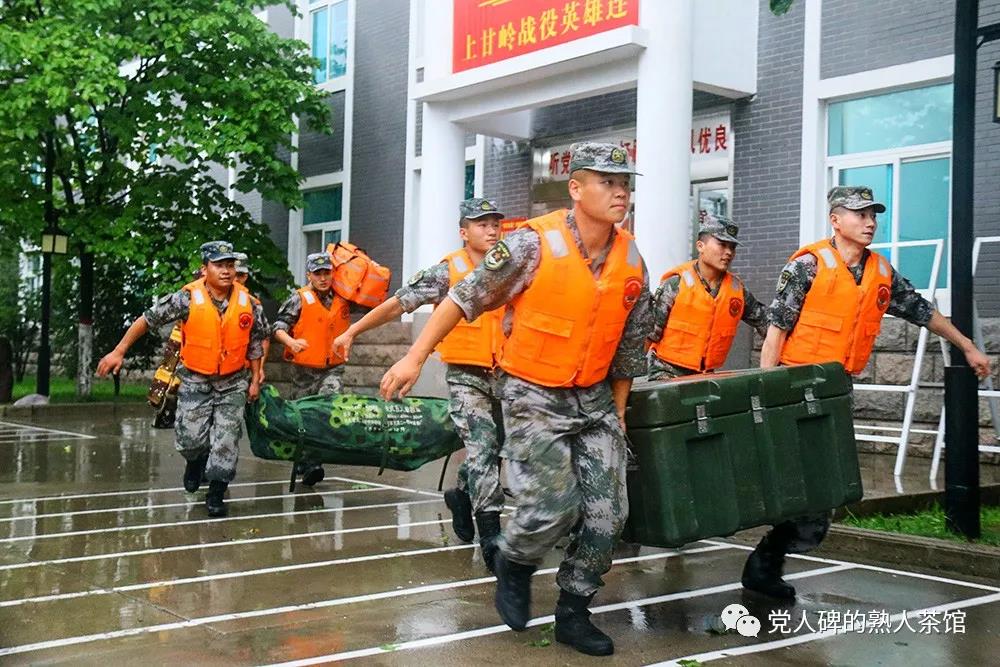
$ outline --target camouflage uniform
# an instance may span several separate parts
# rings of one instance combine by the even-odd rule
[[[653,330],[649,340],[655,344],[662,338],[664,329],[674,302],[680,289],[680,276],[671,276],[659,286],[653,298],[652,309]],[[767,307],[756,299],[744,283],[744,311],[741,319],[763,337],[766,333],[768,325]],[[648,379],[653,380],[660,380],[694,374],[700,371],[678,366],[662,360],[650,350]],[[713,298],[717,296],[722,283],[721,282],[714,288],[702,277],[696,264],[695,269],[702,286]]]
[[[499,545],[506,559],[526,565],[537,565],[558,540],[576,527],[556,580],[563,590],[583,597],[592,594],[603,584],[601,576],[611,568],[612,551],[628,513],[625,479],[626,456],[625,435],[618,419],[609,383],[605,380],[588,387],[548,388],[499,372],[498,386],[503,408],[505,439],[501,454],[508,459],[508,480],[519,505],[504,529]],[[490,251],[481,265],[448,293],[470,322],[484,312],[511,302],[532,283],[540,263],[541,243],[538,234],[528,227],[513,232]],[[613,379],[643,376],[646,365],[643,343],[648,334],[650,305],[648,275],[643,264],[644,282],[639,298],[630,313],[607,377]],[[595,277],[600,274],[615,237],[609,234],[607,247],[589,264]],[[571,211],[566,221],[582,256],[588,256]],[[507,309],[504,319],[505,334],[510,335],[513,309]]]
[[[292,364],[292,392],[290,397],[294,399],[314,395],[335,395],[343,392],[343,375],[346,367],[342,364],[329,368],[315,368]],[[284,303],[279,310],[272,331],[284,330],[290,334],[297,323],[302,309],[301,295],[296,290]],[[322,305],[329,310],[336,296],[331,288],[326,293],[314,292]]]
[[[808,293],[817,273],[818,261],[815,255],[807,253],[787,263],[780,274],[776,288],[776,295],[768,311],[769,324],[790,333],[796,324]],[[926,326],[934,312],[933,306],[916,291],[910,282],[892,267],[891,296],[887,313],[919,326]],[[771,531],[778,539],[788,541],[788,553],[800,553],[811,550],[822,541],[830,525],[831,517],[828,512],[781,523]],[[884,206],[874,201],[868,188],[844,187],[832,188],[828,196],[829,206],[844,206],[855,210],[874,206],[884,212]],[[857,265],[848,267],[856,283],[860,286],[870,250],[865,249]]]
[[[207,376],[179,366],[177,372],[182,382],[179,389],[175,429],[176,449],[189,461],[195,461],[207,452],[209,457],[204,477],[211,481],[231,482],[235,476],[238,453],[238,443],[242,434],[243,416],[250,379],[249,370],[243,370],[224,376]],[[176,321],[187,321],[190,305],[190,293],[184,289],[164,297],[143,314],[150,328],[158,328]],[[256,299],[253,303],[253,321],[246,355],[249,360],[260,359],[263,355],[263,343],[269,335],[269,326],[260,304]],[[228,299],[219,300],[211,299],[221,316],[228,306]]]
[[[471,497],[473,513],[502,511],[504,499],[499,473],[500,437],[500,407],[494,372],[482,367],[453,364],[448,364],[446,379],[449,388],[450,414],[467,451],[467,456],[460,466],[458,473],[458,488]],[[412,312],[424,304],[439,304],[449,292],[450,284],[448,263],[442,262],[416,273],[395,295],[405,312]]]

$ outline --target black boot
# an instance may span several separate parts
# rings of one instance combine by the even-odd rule
[[[591,623],[588,607],[595,594],[584,596],[577,595],[561,590],[555,611],[555,641],[571,646],[581,653],[594,656],[604,656],[614,654],[614,645],[612,639]]]
[[[500,513],[491,511],[489,512],[478,512],[475,516],[475,522],[479,535],[480,545],[484,562],[490,572],[494,574],[494,559],[498,549],[497,540],[500,533]]]
[[[227,482],[212,480],[207,493],[205,502],[209,517],[223,517],[227,515],[227,509],[223,499],[228,486]]]
[[[183,478],[183,485],[186,491],[190,493],[194,493],[199,489],[207,462],[208,457],[207,454],[193,460],[188,460],[186,466]]]
[[[515,631],[523,631],[530,619],[531,578],[537,567],[530,565],[526,565],[509,560],[498,550],[494,557],[493,562],[497,579],[497,586],[495,598],[495,606],[502,620]]]
[[[741,580],[744,588],[751,590],[776,599],[790,600],[795,599],[795,588],[782,579],[785,550],[785,544],[770,534],[765,536],[748,558],[744,567]]]
[[[311,464],[305,471],[302,476],[302,482],[306,487],[311,487],[320,482],[325,478],[325,472],[322,466],[317,464]]]
[[[452,514],[452,527],[457,536],[464,542],[470,542],[474,539],[475,531],[473,521],[471,500],[467,492],[456,488],[452,488],[445,492],[444,497],[447,506]]]

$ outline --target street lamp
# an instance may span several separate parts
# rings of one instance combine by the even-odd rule
[[[50,335],[51,255],[66,255],[68,250],[68,236],[52,221],[51,206],[47,201],[46,212],[50,220],[47,227],[43,232],[41,241],[42,263],[41,327],[37,362],[36,393],[48,397],[50,393],[50,374],[51,362]]]
[[[993,66],[993,99],[994,103],[993,116],[993,122],[1000,123],[1000,61],[997,61]]]

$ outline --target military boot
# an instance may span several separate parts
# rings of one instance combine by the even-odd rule
[[[322,466],[317,464],[313,464],[308,466],[302,475],[302,483],[308,487],[312,487],[322,481],[325,477],[325,472]]]
[[[488,511],[490,512],[479,512],[475,514],[475,521],[479,535],[480,545],[484,562],[486,566],[491,573],[495,572],[494,567],[494,559],[498,549],[497,541],[500,533],[500,512]]]
[[[515,631],[520,631],[524,630],[530,618],[531,579],[536,567],[532,565],[526,565],[509,560],[505,557],[501,551],[496,552],[493,562],[497,579],[497,586],[495,598],[495,606],[502,620]]]
[[[743,569],[741,581],[744,588],[778,599],[793,600],[796,594],[794,587],[783,580],[782,576],[786,550],[784,542],[769,533],[761,541],[748,558]]]
[[[209,455],[205,454],[194,460],[187,461],[183,478],[183,485],[185,490],[189,493],[193,493],[198,490],[202,481],[205,468],[207,464],[208,456]]]
[[[223,517],[227,515],[227,509],[223,499],[228,486],[227,482],[212,480],[207,493],[205,502],[209,517]]]
[[[556,641],[570,646],[582,653],[594,656],[604,656],[613,654],[614,650],[613,640],[590,622],[589,605],[595,594],[584,596],[576,595],[561,589],[555,612],[555,630],[554,634]]]
[[[452,488],[445,492],[444,497],[447,506],[452,514],[452,527],[457,536],[464,542],[470,542],[474,539],[475,531],[473,521],[471,500],[467,492],[457,488]]]

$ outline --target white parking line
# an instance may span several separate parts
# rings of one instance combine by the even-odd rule
[[[455,581],[406,589],[396,589],[374,593],[302,604],[215,615],[176,622],[52,640],[23,645],[0,648],[0,656],[18,654],[47,649],[99,641],[201,626],[212,623],[216,623],[346,605],[355,603],[406,596],[483,584],[495,581],[493,576]],[[704,551],[715,551],[729,548],[712,545],[701,549],[679,552],[665,552],[613,560],[614,565],[669,558]],[[727,589],[741,586],[737,583],[700,590],[714,592],[718,589]],[[535,576],[554,574],[559,568],[549,568],[536,571]],[[689,591],[678,595],[685,597],[696,597],[710,592]],[[639,604],[643,601],[622,603],[622,608]],[[846,568],[824,568],[832,571]],[[823,570],[813,570],[818,573]]]
[[[192,507],[201,505],[204,503],[195,499],[187,502],[155,505],[132,506],[117,508],[94,509],[32,515],[26,515],[0,518],[0,523],[5,523],[19,521],[31,521],[44,518],[78,516],[106,513],[143,511],[154,509],[159,509],[181,507]],[[313,491],[308,494],[289,493],[276,495],[245,497],[227,499],[227,503],[247,502],[288,498],[319,496],[377,491],[385,490],[377,487],[371,487],[362,489],[345,489],[330,491]]]
[[[1000,587],[992,586],[950,578],[866,564],[812,556],[805,554],[787,554],[788,558],[826,564],[847,564],[857,569],[861,569],[899,576],[921,579],[993,592],[1000,592]],[[707,543],[721,545],[728,545],[744,551],[752,551],[754,547],[711,540],[703,540]]]
[[[251,538],[205,543],[200,543],[153,548],[104,554],[68,557],[22,563],[0,565],[0,571],[22,569],[49,565],[53,565],[145,555],[169,553],[182,551],[281,541],[384,530],[393,530],[446,523],[450,524],[451,518],[415,522],[302,533],[287,534],[258,538]],[[346,509],[364,509],[362,508],[342,508]]]
[[[429,495],[437,497],[442,497],[443,493],[423,490],[374,482],[343,477],[336,476],[325,478],[329,480],[335,480],[350,483],[360,483],[372,485],[387,489],[391,489],[416,493],[423,495]]]
[[[832,629],[825,631],[805,634],[774,641],[735,647],[681,657],[658,663],[650,667],[682,667],[686,664],[705,662],[742,655],[757,653],[810,642],[848,633],[843,629]],[[993,594],[916,610],[897,613],[889,616],[889,623],[902,622],[903,618],[911,619],[927,614],[941,613],[954,610],[960,610],[1000,601],[1000,594]],[[862,625],[856,624],[850,627],[851,632]]]
[[[272,567],[202,576],[126,585],[68,593],[56,594],[13,600],[0,601],[0,608],[4,607],[19,606],[24,604],[46,602],[92,596],[168,587],[234,578],[238,578],[356,563],[417,556],[466,549],[477,548],[478,544],[461,544],[457,545],[369,555]]]
[[[49,433],[61,434],[78,439],[97,439],[97,436],[61,430],[15,423],[12,422],[0,421],[0,425],[6,426],[15,429]]]
[[[312,514],[318,513],[381,508],[441,502],[439,499],[414,501],[355,506],[342,508],[327,508],[316,510],[305,510],[282,512],[276,512],[238,516],[157,523],[86,530],[47,534],[21,536],[0,539],[0,543],[8,543],[87,535],[114,533],[158,528],[199,525],[235,521],[241,521],[257,519],[267,519],[285,516]]]
[[[174,492],[185,492],[184,487],[170,487],[168,488],[151,488],[82,494],[62,495],[54,495],[0,500],[0,505],[36,502],[42,502],[117,496]],[[290,481],[286,478],[281,480],[234,483],[229,484],[228,488],[282,484],[286,484]]]
[[[346,660],[451,643],[468,639],[511,631],[507,625],[493,626],[406,642],[362,649],[275,664],[268,667],[303,667],[310,665]],[[598,614],[625,609],[663,603],[683,599],[712,595],[742,588],[740,582],[728,584],[599,606],[591,608],[591,614]],[[801,579],[852,569],[848,566],[833,566],[785,576],[786,579]],[[553,622],[555,616],[549,615],[531,620],[528,625],[532,627]]]

